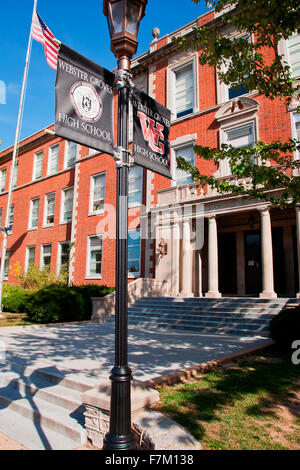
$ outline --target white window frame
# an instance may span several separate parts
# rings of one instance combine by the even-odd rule
[[[1,193],[5,192],[6,182],[7,172],[7,168],[5,167],[0,170],[0,193]]]
[[[29,250],[33,248],[34,248],[34,261],[33,265],[35,265],[36,259],[36,246],[34,245],[30,245],[32,246],[27,246],[26,248],[25,265],[25,272],[27,272],[29,268]]]
[[[90,181],[90,192],[89,211],[89,215],[102,214],[104,213],[105,196],[106,190],[106,172],[101,172],[99,173],[91,176]],[[95,211],[93,207],[94,203],[94,197],[95,179],[100,176],[105,178],[104,179],[104,193],[103,204],[103,208],[96,210]]]
[[[56,194],[57,193],[53,192],[45,195],[44,210],[44,214],[43,227],[50,227],[54,225],[55,210]],[[54,198],[54,205],[53,218],[53,222],[49,223],[47,223],[47,219],[49,215],[48,212],[48,206],[49,200],[52,198]]]
[[[15,165],[13,173],[13,181],[12,186],[14,189],[17,185],[18,173],[19,162],[17,162],[19,161],[15,162]]]
[[[15,205],[13,204],[11,204],[9,210],[8,227],[9,227],[8,232],[8,234],[12,234],[13,229],[14,215]]]
[[[45,266],[49,266],[49,272],[51,268],[52,256],[52,244],[50,243],[45,243],[47,244],[42,244],[41,248],[41,252],[40,267],[42,270]],[[44,262],[45,251],[45,247],[49,247],[50,245],[50,261],[49,265],[46,265]]]
[[[228,144],[228,132],[232,131],[238,128],[246,127],[251,126],[253,131],[253,146],[257,140],[257,133],[256,118],[251,120],[242,122],[237,121],[226,126],[220,128],[220,143]],[[224,177],[231,176],[232,174],[229,164],[228,160],[225,159],[220,161],[220,177]],[[235,147],[238,148],[243,148],[241,147]]]
[[[48,150],[48,163],[47,172],[47,176],[50,176],[56,174],[58,170],[59,152],[60,145],[57,143],[55,144],[51,145]],[[56,147],[58,147],[57,159],[56,162],[56,167],[55,171],[51,171],[51,160],[53,153],[53,149]]]
[[[289,67],[290,67],[293,78],[299,78],[300,74],[296,75],[293,74],[292,64],[290,58],[289,48],[288,43],[288,39],[284,40],[283,41],[283,53],[287,63],[288,63]],[[282,53],[282,46],[279,45],[279,53]],[[298,34],[296,34],[293,34],[291,37]],[[300,37],[300,34],[297,35],[299,35]]]
[[[33,170],[32,181],[34,181],[38,180],[42,178],[43,167],[44,151],[43,150],[36,152],[34,155],[34,161]],[[41,162],[42,160],[41,167],[41,172],[40,176],[38,176],[36,175],[37,163],[38,158],[40,158],[41,156]]]
[[[72,222],[73,212],[73,202],[72,201],[72,206],[72,215],[70,219],[66,220],[64,220],[64,207],[66,195],[66,192],[73,190],[73,196],[72,200],[73,201],[74,201],[74,187],[70,187],[62,190],[61,197],[60,223],[63,224],[69,223]]]
[[[295,139],[297,139],[296,125],[296,122],[300,122],[300,113],[297,113],[297,109],[295,112],[291,112],[291,117],[292,133],[292,137]],[[298,150],[297,149],[294,153],[294,160],[299,160],[300,158],[300,151]],[[296,114],[299,117],[299,118],[296,118]]]
[[[9,265],[11,253],[11,251],[10,249],[6,249],[4,263],[4,269],[3,278],[4,280],[8,280],[9,274]],[[6,269],[6,265],[7,263],[7,267]]]
[[[194,147],[196,140],[197,136],[195,135],[186,135],[188,136],[183,136],[179,138],[172,142],[171,143],[171,168],[172,180],[171,185],[174,186],[181,186],[177,184],[176,173],[177,169],[176,158],[176,153],[181,149],[189,147]],[[193,165],[195,165],[195,152],[193,152],[194,154],[194,158]],[[187,184],[191,184],[194,182],[192,181],[189,183],[185,183],[182,185]]]
[[[180,60],[174,60],[174,62],[170,61],[167,71],[167,106],[171,111],[171,119],[172,121],[188,119],[194,114],[199,111],[199,87],[198,83],[199,77],[199,70],[198,57],[197,53],[189,55],[189,56]],[[193,112],[177,118],[176,113],[176,72],[188,67],[188,66],[192,66],[193,80]]]
[[[88,236],[87,245],[87,253],[86,260],[87,258],[86,271],[86,279],[102,279],[103,261],[103,235],[101,234],[97,234],[95,235],[90,235]],[[91,246],[91,239],[96,237],[99,238],[100,242],[101,250],[101,273],[92,273],[90,272],[91,264],[91,251],[92,253]],[[96,248],[95,250],[92,251],[96,251]]]
[[[218,104],[222,104],[232,100],[234,100],[241,96],[246,96],[253,92],[255,90],[247,91],[245,93],[240,94],[235,97],[231,98],[229,98],[229,88],[233,88],[228,85],[222,82],[219,78],[217,70],[216,70],[217,94],[217,100]],[[248,35],[236,31],[231,35],[231,39],[236,39],[241,38]],[[222,72],[226,72],[226,67],[224,63],[222,66]],[[253,35],[249,35],[249,41],[253,42]]]
[[[69,245],[70,245],[70,241],[61,241],[63,242],[58,242],[57,260],[57,274],[60,274],[62,263],[61,264],[62,249],[62,245],[68,244]],[[69,260],[70,262],[70,259]]]
[[[75,166],[75,162],[77,158],[78,150],[78,144],[74,142],[67,140],[65,142],[65,147],[64,164],[64,169],[72,168]],[[76,146],[76,153],[74,162],[70,165],[68,164],[69,160],[68,157],[69,145],[71,144]]]
[[[140,234],[139,241],[140,239],[140,248],[139,265],[139,272],[132,272],[128,271],[128,278],[139,278],[141,275],[141,258],[142,254],[141,245],[141,232],[140,228],[134,228],[136,229],[132,229],[128,230],[128,236],[130,233],[137,232]],[[128,242],[128,251],[129,249],[129,240]],[[129,254],[128,256],[128,261],[129,259]]]
[[[40,199],[39,197],[35,197],[30,200],[29,215],[28,230],[36,230],[38,227],[39,215],[40,203]],[[38,209],[37,224],[36,226],[32,226],[32,225],[33,205],[34,201],[38,201]]]

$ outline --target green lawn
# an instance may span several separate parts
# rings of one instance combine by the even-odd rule
[[[27,318],[26,314],[12,313],[3,312],[4,318],[0,318],[0,327],[17,326],[28,325],[33,324]]]
[[[159,389],[161,397],[160,410],[168,415],[188,430],[201,442],[203,449],[225,450],[244,449],[242,450],[300,449],[300,367],[292,364],[290,357],[283,357],[273,348],[266,352],[241,360],[226,368],[221,368],[200,377],[191,380],[186,383],[173,386],[165,386]]]

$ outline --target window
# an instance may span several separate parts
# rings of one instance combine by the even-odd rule
[[[62,191],[62,203],[61,218],[61,222],[70,222],[72,219],[73,199],[73,188],[69,188]]]
[[[14,212],[14,205],[10,205],[9,215],[8,222],[8,231],[11,235],[13,228]]]
[[[0,191],[1,193],[5,191],[6,181],[6,170],[7,172],[6,168],[3,168],[0,173]]]
[[[226,143],[231,145],[235,148],[240,148],[244,147],[251,146],[254,144],[254,127],[253,122],[249,124],[245,125],[231,129],[226,131]]]
[[[2,225],[2,218],[3,212],[3,208],[0,208],[0,225]]]
[[[17,184],[18,172],[18,167],[19,163],[17,162],[15,162],[13,177],[13,188],[15,188]]]
[[[300,76],[300,34],[293,34],[286,42],[288,61],[291,68],[292,76],[296,77]]]
[[[34,180],[38,179],[42,177],[43,158],[43,151],[42,151],[35,154],[34,159],[33,179]]]
[[[299,141],[300,141],[300,114],[298,113],[292,113],[292,132],[293,138]],[[299,159],[300,158],[300,154],[299,150],[295,152],[295,159]]]
[[[128,231],[128,271],[129,277],[136,277],[140,275],[140,264],[141,250],[141,246],[140,229],[135,229],[137,230],[132,230]]]
[[[43,268],[47,266],[49,269],[50,270],[51,261],[52,245],[50,244],[44,244],[46,245],[42,245],[41,265],[41,268]]]
[[[10,249],[7,249],[5,254],[4,265],[4,279],[6,280],[8,279],[9,271],[10,252]]]
[[[29,226],[29,229],[33,229],[37,228],[38,224],[39,208],[39,198],[34,198],[36,199],[31,199],[30,204]]]
[[[45,196],[45,206],[44,221],[44,225],[52,225],[54,224],[55,204],[55,193],[52,193]]]
[[[176,186],[193,183],[193,180],[189,172],[186,172],[181,170],[177,168],[177,164],[176,161],[177,157],[181,157],[183,158],[188,162],[194,165],[195,164],[195,160],[193,146],[189,145],[180,148],[174,149],[174,156],[173,177]]]
[[[59,144],[55,144],[57,145],[54,145],[49,148],[48,165],[48,170],[47,174],[50,175],[54,174],[57,172],[58,166],[59,148]]]
[[[194,89],[193,68],[193,64],[189,64],[178,69],[174,71],[175,77],[175,114],[176,118],[179,118],[194,112]]]
[[[35,264],[35,259],[36,247],[34,246],[28,246],[30,247],[26,247],[26,251],[25,268],[25,272],[27,272],[29,268]]]
[[[87,268],[87,277],[94,278],[101,278],[102,272],[102,236],[88,236],[88,245]]]
[[[74,166],[76,158],[77,152],[77,144],[73,142],[70,141],[66,141],[65,154],[65,168],[69,168],[73,166]]]
[[[69,262],[70,248],[70,242],[59,242],[58,248],[58,264],[57,268],[58,273],[60,273],[62,269],[62,267],[68,267]]]
[[[106,177],[105,173],[95,175],[91,177],[91,194],[90,209],[90,213],[96,213],[104,210],[105,191]]]
[[[142,203],[142,192],[143,172],[143,168],[139,166],[133,166],[129,171],[129,177],[128,200],[128,204],[131,205],[138,205]]]
[[[239,148],[248,147],[253,145],[255,141],[254,127],[254,123],[248,123],[250,124],[243,125],[235,128],[229,129],[225,131],[225,142],[235,148]],[[223,159],[220,164],[222,168],[221,173],[222,176],[228,176],[232,174],[231,168],[228,159]]]

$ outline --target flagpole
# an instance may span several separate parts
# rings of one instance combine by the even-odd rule
[[[3,311],[2,306],[3,282],[4,278],[4,270],[7,242],[8,229],[10,209],[12,197],[13,185],[13,180],[15,168],[15,162],[17,154],[22,118],[26,88],[29,64],[30,60],[32,41],[32,24],[37,5],[37,0],[34,0],[34,3],[28,43],[23,79],[20,101],[18,115],[15,137],[13,152],[10,175],[9,183],[8,196],[7,200],[5,222],[3,232],[2,252],[1,256],[0,267],[0,318],[3,318],[2,311]]]

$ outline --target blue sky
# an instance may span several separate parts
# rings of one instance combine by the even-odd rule
[[[103,0],[51,0],[38,0],[37,10],[41,17],[56,37],[67,45],[105,68],[112,70],[116,64],[116,60],[110,50],[110,42],[106,18],[102,12]],[[13,144],[16,126],[23,74],[33,6],[33,0],[17,0],[8,2],[1,1],[0,12],[0,42],[1,46],[0,63],[0,83],[5,81],[6,89],[6,103],[2,105],[0,100],[0,139],[2,143],[0,151]],[[54,88],[56,72],[47,65],[44,55],[42,45],[33,40],[21,134],[21,139],[54,122]],[[159,27],[162,36],[173,31],[196,18],[206,11],[204,0],[197,5],[190,0],[148,0],[145,16],[141,23],[138,39],[139,43],[137,54],[147,51],[152,38],[152,30],[155,26]]]

